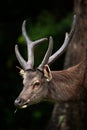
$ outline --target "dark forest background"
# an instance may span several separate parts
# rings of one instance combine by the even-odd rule
[[[15,55],[14,48],[15,44],[19,43],[20,50],[23,55],[25,58],[27,57],[26,46],[25,42],[21,34],[21,27],[23,20],[27,19],[27,23],[26,28],[31,39],[34,40],[44,37],[48,37],[52,34],[54,41],[54,50],[52,51],[55,51],[60,47],[63,42],[65,34],[65,32],[70,30],[71,25],[73,17],[73,0],[59,0],[49,1],[51,0],[33,1],[35,0],[29,1],[23,0],[19,1],[7,0],[8,1],[2,0],[4,1],[0,1],[0,121],[0,130],[44,130],[47,126],[50,120],[54,104],[53,104],[46,102],[42,102],[38,104],[29,107],[25,109],[19,110],[18,109],[16,113],[14,113],[16,108],[15,109],[14,102],[15,98],[17,97],[22,88],[22,79],[19,74],[19,70],[16,69],[16,66],[19,65]],[[40,63],[43,56],[47,47],[47,43],[46,45],[44,44],[43,46],[36,48],[35,53],[35,66],[36,66]],[[65,54],[63,54],[50,68],[56,70],[64,68],[63,67],[63,63]]]

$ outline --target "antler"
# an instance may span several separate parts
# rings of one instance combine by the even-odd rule
[[[43,70],[44,64],[45,66],[48,62],[49,58],[51,55],[53,47],[53,39],[50,35],[49,42],[49,44],[48,49],[41,64],[39,65],[38,69]]]
[[[50,37],[49,44],[50,45],[44,58],[42,62],[39,66],[39,67],[37,68],[42,69],[45,64],[49,64],[49,65],[57,59],[66,49],[72,38],[75,31],[76,23],[77,19],[75,14],[74,16],[72,26],[70,33],[71,34],[66,33],[64,42],[60,49],[51,56],[49,55],[51,55],[53,42],[52,37]]]
[[[76,15],[74,15],[73,22],[71,30],[69,34],[67,33],[66,33],[64,42],[60,49],[51,56],[52,51],[53,47],[53,40],[51,36],[50,36],[49,40],[49,44],[48,49],[41,64],[39,65],[38,69],[43,70],[43,68],[45,64],[49,64],[49,65],[57,59],[66,49],[71,40],[73,35],[75,31],[76,23],[77,20]],[[15,49],[16,56],[20,64],[23,68],[25,70],[29,69],[33,69],[34,63],[34,48],[36,45],[45,41],[47,41],[47,38],[43,38],[39,40],[33,41],[35,42],[31,41],[26,32],[25,25],[26,21],[24,21],[22,25],[22,33],[25,39],[27,44],[28,54],[28,61],[26,62],[21,55],[18,49],[18,47],[16,44]]]
[[[48,64],[50,64],[56,60],[66,49],[72,38],[75,31],[76,23],[77,19],[76,15],[74,15],[73,20],[72,27],[70,33],[71,34],[66,33],[64,42],[60,49],[51,56],[48,61]]]
[[[22,25],[22,33],[25,39],[27,44],[28,54],[28,61],[26,62],[21,55],[18,49],[18,47],[19,46],[15,45],[15,50],[16,56],[20,64],[23,68],[25,70],[29,69],[33,69],[34,63],[34,48],[36,45],[45,41],[47,41],[47,38],[43,38],[39,40],[34,41],[34,42],[30,40],[30,39],[27,34],[26,31],[25,27],[26,21],[24,21]]]

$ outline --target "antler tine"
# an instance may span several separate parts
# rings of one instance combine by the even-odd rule
[[[70,33],[71,34],[66,33],[64,42],[60,49],[51,56],[50,57],[48,61],[48,64],[50,64],[56,60],[66,49],[72,38],[75,31],[76,24],[77,18],[75,14],[74,16],[72,26]]]
[[[32,42],[28,36],[26,30],[25,25],[26,27],[26,21],[24,19],[22,26],[22,34],[24,37],[27,44],[28,55],[28,59],[27,63],[28,69],[32,69],[34,64],[34,55],[33,52],[34,54],[32,47],[32,43],[31,45]]]
[[[53,39],[51,35],[49,39],[49,44],[48,49],[41,64],[39,65],[38,69],[43,70],[44,65],[48,63],[48,60],[52,52],[53,46]]]
[[[27,34],[25,26],[26,26],[26,20],[24,20],[22,26],[22,35],[23,35],[25,39],[27,44],[31,43],[31,41]]]
[[[25,70],[26,66],[26,62],[23,58],[19,52],[18,45],[15,45],[15,53],[18,60],[23,69]]]

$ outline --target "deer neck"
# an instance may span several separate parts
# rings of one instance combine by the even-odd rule
[[[75,101],[80,99],[82,98],[83,100],[83,97],[81,96],[84,91],[85,94],[85,90],[83,86],[82,87],[82,83],[84,79],[84,73],[85,67],[82,62],[81,64],[79,64],[73,67],[70,67],[69,69],[61,71],[52,71],[52,77],[53,77],[51,81],[48,84],[48,95],[47,93],[48,100],[55,101],[55,102],[64,101],[72,101],[76,100]]]

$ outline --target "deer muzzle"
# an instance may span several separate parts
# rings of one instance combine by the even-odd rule
[[[14,103],[14,105],[18,108],[26,108],[28,105],[30,101],[30,99],[27,100],[27,101],[21,98],[17,98]]]

